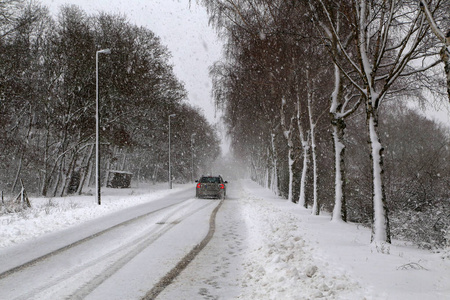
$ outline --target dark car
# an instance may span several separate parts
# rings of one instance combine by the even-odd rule
[[[224,181],[220,175],[218,176],[203,176],[198,180],[196,180],[197,184],[196,189],[196,198],[207,198],[211,197],[220,199],[224,199],[226,196],[226,185],[227,181]]]

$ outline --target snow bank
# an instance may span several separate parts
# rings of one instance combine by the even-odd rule
[[[246,203],[244,211],[248,224],[249,230],[252,234],[249,243],[253,249],[249,251],[245,268],[246,274],[243,282],[244,292],[239,298],[246,299],[313,299],[317,298],[334,299],[364,299],[367,293],[360,286],[357,281],[347,276],[345,269],[331,269],[327,260],[319,259],[313,255],[317,251],[316,247],[304,239],[298,230],[298,226],[301,224],[296,216],[290,213],[282,211],[272,204],[252,195],[245,193],[244,198]]]
[[[243,198],[249,228],[253,234],[251,244],[252,246],[245,269],[247,273],[244,282],[245,289],[241,299],[313,299],[317,298],[332,299],[418,299],[450,299],[450,260],[442,260],[442,254],[418,249],[402,241],[393,241],[392,245],[387,244],[370,246],[370,230],[357,225],[330,221],[331,215],[312,216],[309,210],[274,196],[269,190],[261,188],[252,182],[246,180]]]

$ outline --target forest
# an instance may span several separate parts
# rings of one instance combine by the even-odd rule
[[[28,194],[52,197],[76,193],[81,194],[94,184],[95,179],[96,111],[96,71],[98,70],[99,151],[101,179],[104,186],[108,170],[119,170],[133,173],[133,180],[160,182],[168,182],[168,147],[169,121],[171,132],[172,175],[175,182],[186,182],[198,175],[220,154],[220,141],[215,131],[198,109],[187,103],[187,93],[182,83],[174,75],[169,51],[151,30],[131,24],[124,16],[101,13],[89,16],[77,6],[63,6],[56,18],[50,15],[47,8],[35,1],[13,0],[0,0],[0,190],[6,197],[20,192],[22,182]]]
[[[323,211],[332,212],[332,222],[357,222],[372,228],[371,242],[390,243],[392,237],[410,241],[425,248],[443,247],[450,238],[450,141],[449,124],[438,123],[420,109],[431,105],[447,111],[450,97],[450,25],[448,1],[396,0],[385,1],[349,0],[344,1],[328,0],[202,0],[209,13],[211,22],[224,40],[226,59],[212,66],[215,102],[223,108],[232,150],[236,158],[248,163],[252,179],[290,201],[312,209],[314,216]]]

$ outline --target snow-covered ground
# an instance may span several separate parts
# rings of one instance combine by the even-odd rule
[[[145,184],[135,185],[130,189],[122,189],[102,188],[101,205],[98,205],[95,196],[74,196],[47,198],[31,198],[32,209],[28,209],[16,214],[10,214],[0,215],[0,249],[9,246],[27,241],[41,235],[65,229],[120,210],[124,208],[159,199],[166,195],[177,192],[184,189],[193,188],[189,185],[181,185],[171,190],[167,189],[168,185],[166,183],[151,185]]]
[[[216,233],[208,245],[188,266],[173,283],[162,292],[157,299],[368,299],[450,299],[450,261],[442,259],[442,254],[421,250],[400,241],[394,241],[392,245],[370,246],[370,230],[354,224],[331,223],[329,215],[312,216],[308,210],[277,197],[249,180],[242,183],[229,183],[227,199],[217,214]],[[168,191],[165,184],[120,190],[105,189],[101,206],[97,205],[93,196],[88,196],[46,199],[31,199],[34,208],[18,215],[0,215],[0,251],[46,234],[82,224],[88,221],[134,205],[162,198],[172,193],[183,191],[193,195],[193,185],[179,185]],[[185,228],[186,232],[193,228]]]
[[[314,298],[339,299],[450,299],[450,261],[441,254],[418,249],[406,243],[394,240],[392,245],[370,246],[370,230],[354,224],[331,223],[329,215],[312,216],[311,211],[277,198],[269,191],[261,188],[248,180],[245,185],[244,198],[248,223],[253,234],[250,242],[253,246],[246,267],[246,285],[250,287],[242,299],[310,299]]]

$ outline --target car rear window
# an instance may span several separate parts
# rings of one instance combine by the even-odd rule
[[[202,183],[220,183],[220,178],[218,177],[202,177],[200,181]]]

